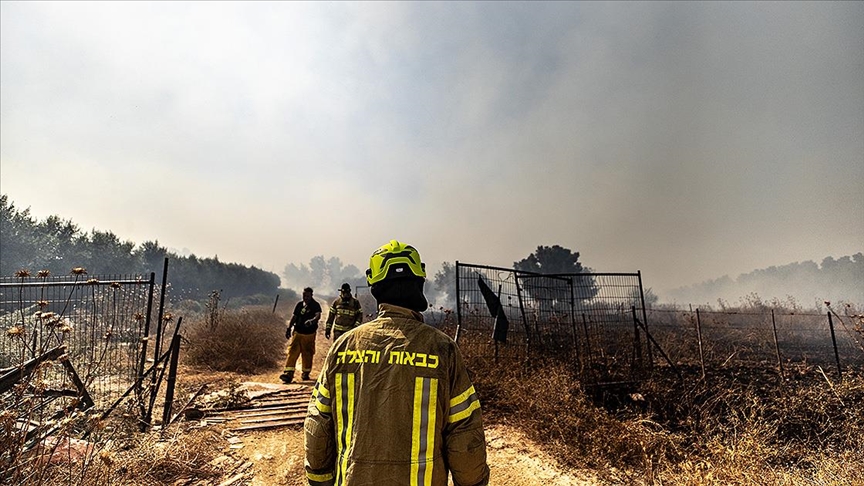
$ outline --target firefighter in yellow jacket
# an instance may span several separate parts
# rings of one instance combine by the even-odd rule
[[[332,329],[333,333],[333,339],[337,340],[342,334],[355,328],[362,322],[362,309],[359,300],[355,298],[351,295],[351,287],[349,283],[343,283],[340,289],[340,296],[334,301],[330,307],[325,329],[325,338],[330,339]]]
[[[394,240],[372,253],[367,278],[371,292],[379,304],[378,317],[338,339],[329,351],[315,387],[305,423],[306,474],[310,486],[447,486],[449,474],[455,486],[486,486],[490,480],[479,400],[455,342],[443,333],[425,324],[420,313],[428,307],[423,291],[425,267],[416,248]]]

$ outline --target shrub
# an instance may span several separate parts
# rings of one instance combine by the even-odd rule
[[[611,467],[622,468],[641,467],[645,461],[675,448],[675,443],[666,432],[652,430],[642,421],[621,420],[601,407],[597,407],[582,391],[578,380],[566,364],[554,361],[535,362],[525,368],[493,365],[489,360],[472,360],[469,366],[475,376],[474,380],[490,422],[501,421],[520,428],[533,439],[548,446],[555,456],[567,466],[601,468]]]
[[[224,310],[216,314],[211,314],[193,323],[187,327],[188,348],[181,354],[185,363],[194,366],[202,366],[218,371],[228,371],[240,373],[253,373],[277,367],[284,357],[285,341],[285,322],[281,316],[264,310]]]
[[[566,363],[554,360],[532,360],[528,363],[505,362],[496,365],[488,359],[466,357],[482,402],[486,422],[517,426],[568,467],[594,468],[614,482],[623,481],[628,484],[754,484],[775,485],[798,484],[864,484],[864,408],[858,406],[864,399],[864,375],[848,372],[842,382],[833,383],[817,369],[780,382],[775,375],[744,373],[714,374],[704,381],[694,373],[682,380],[660,368],[636,390],[590,396],[582,390],[576,373]]]

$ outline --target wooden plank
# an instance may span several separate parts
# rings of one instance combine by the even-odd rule
[[[294,395],[296,394],[286,395],[281,394],[277,395],[271,396],[261,399],[252,400],[253,403],[264,403],[276,401],[292,400],[295,401],[310,401],[312,394]]]
[[[204,413],[223,412],[227,412],[241,410],[260,409],[275,406],[302,403],[308,405],[308,400],[293,400],[265,403],[267,404],[261,404],[254,402],[242,406],[226,407],[203,409]]]
[[[285,408],[280,409],[275,409],[270,411],[253,413],[230,415],[227,416],[236,419],[250,418],[289,413],[301,413],[305,414],[306,412],[305,408],[303,409]]]
[[[302,406],[307,407],[309,403],[301,402],[302,403],[294,402],[279,402],[265,405],[228,410],[231,412],[236,411],[248,410],[252,410],[256,411],[277,408],[285,406]]]
[[[288,398],[284,398],[276,400],[257,401],[256,404],[263,406],[270,405],[276,403],[303,403],[308,404],[310,400],[306,396],[301,399],[291,399],[289,396]]]
[[[268,424],[258,424],[238,427],[230,430],[234,431],[245,431],[256,430],[269,429],[287,426],[299,425],[303,425],[304,421],[302,420],[294,420],[290,421],[280,422]]]
[[[45,361],[55,360],[66,352],[66,345],[61,345],[51,350],[50,350],[36,358],[30,360],[8,371],[0,377],[0,393],[4,393],[17,383],[32,374],[39,364]]]
[[[286,420],[299,419],[302,421],[305,421],[305,414],[301,415],[295,415],[287,414],[285,415],[276,416],[268,418],[253,419],[247,420],[241,420],[241,424],[248,424],[267,423],[278,422]]]
[[[229,416],[246,413],[254,413],[271,411],[276,410],[282,410],[287,408],[291,408],[299,410],[304,410],[309,407],[305,404],[301,406],[287,404],[277,406],[259,407],[244,409],[239,409],[216,412],[217,413],[207,412],[205,416]]]

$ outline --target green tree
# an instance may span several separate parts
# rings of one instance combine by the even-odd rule
[[[8,199],[7,195],[0,195],[0,251],[0,275],[9,277],[19,270],[25,270],[36,271],[39,242],[37,241],[34,229],[36,223],[30,214],[29,209],[19,210]]]
[[[580,253],[572,251],[558,245],[553,245],[552,247],[544,246],[538,246],[536,250],[527,257],[517,262],[514,262],[514,269],[543,274],[567,274],[582,273],[591,270],[586,270],[579,261]]]
[[[271,298],[279,288],[279,276],[257,268],[219,262],[218,257],[200,259],[194,256],[181,257],[166,250],[153,240],[136,247],[131,241],[121,241],[113,232],[93,230],[90,234],[82,233],[72,221],[51,216],[40,222],[35,220],[28,209],[20,210],[4,195],[0,195],[0,276],[10,276],[19,270],[27,270],[34,274],[41,270],[48,270],[55,275],[66,275],[74,267],[85,267],[89,275],[118,275],[155,272],[160,276],[165,257],[169,258],[169,282],[172,294],[180,298],[205,299],[211,290],[224,289],[228,297],[239,297],[265,295]]]
[[[538,274],[567,276],[573,283],[575,297],[580,300],[585,300],[593,298],[599,290],[593,277],[589,275],[576,275],[590,273],[591,269],[583,266],[579,261],[580,253],[557,245],[550,246],[538,246],[536,250],[525,258],[514,263],[514,269]],[[528,279],[525,286],[530,295],[536,298],[546,295],[551,291],[544,284]],[[556,288],[552,293],[552,300],[557,301],[562,301],[569,298],[569,290]]]
[[[145,274],[152,272],[156,273],[160,275],[164,264],[164,259],[168,253],[167,249],[159,245],[158,240],[154,241],[146,241],[138,246],[134,252],[137,257],[140,271]]]
[[[100,231],[93,229],[89,239],[89,258],[83,264],[91,274],[121,274],[135,271],[139,267],[133,252],[135,246],[133,242],[120,240],[112,231]]]

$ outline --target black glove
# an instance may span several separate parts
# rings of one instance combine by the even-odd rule
[[[325,337],[326,339],[330,339],[331,335],[331,331],[328,329],[326,330],[325,331]]]
[[[286,330],[285,335],[286,339],[290,339],[291,337],[291,327],[287,327]]]

